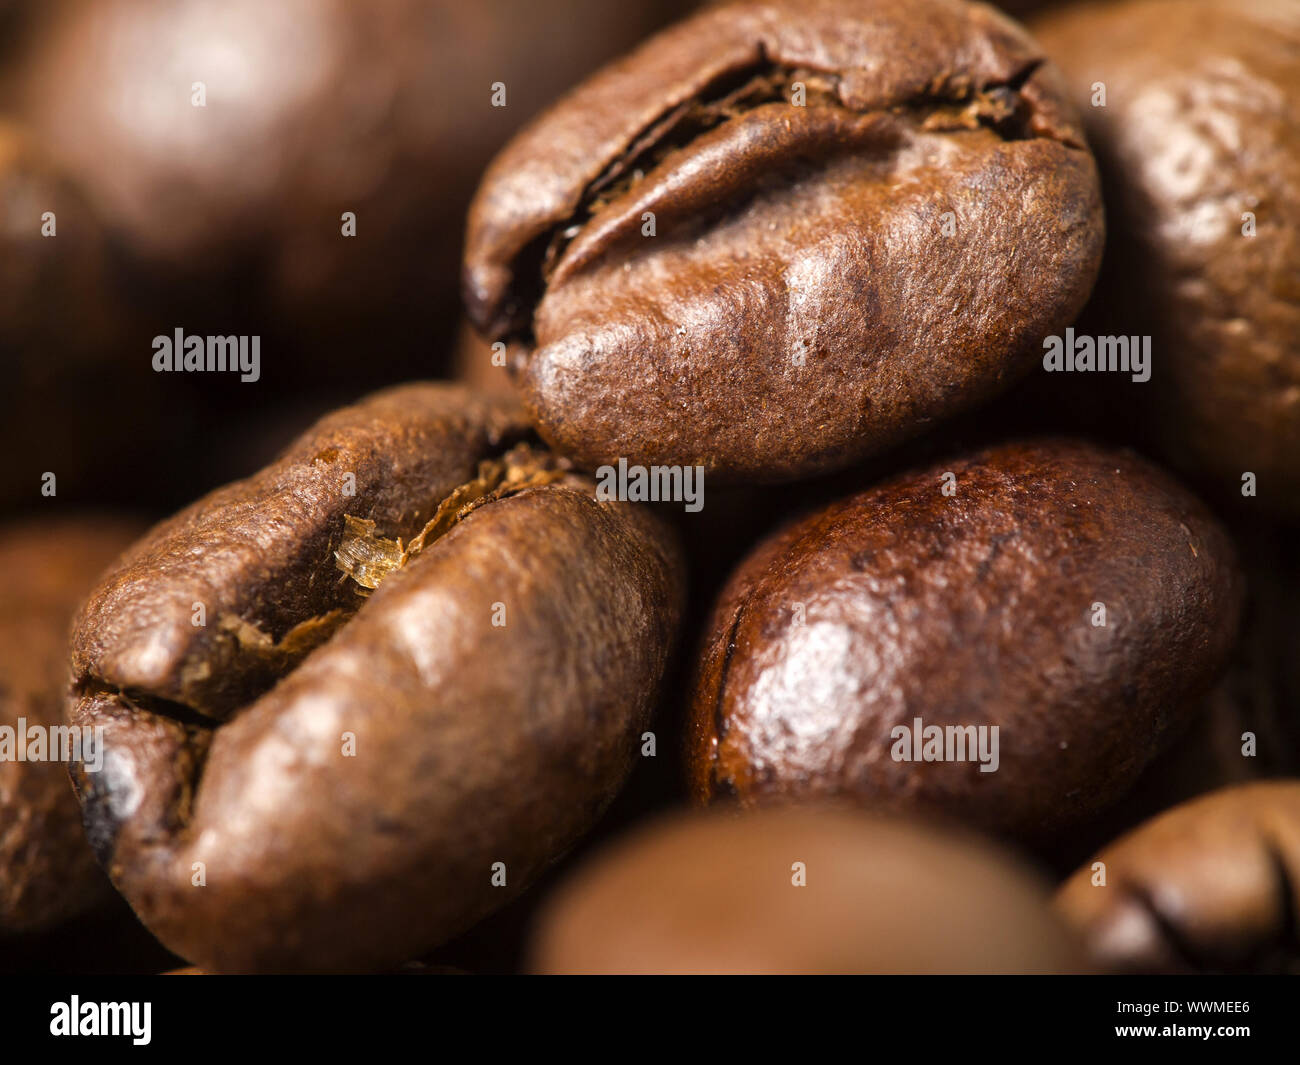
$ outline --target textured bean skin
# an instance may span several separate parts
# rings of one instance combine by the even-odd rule
[[[324,418],[271,465],[253,477],[214,492],[162,524],[136,545],[83,608],[73,649],[73,672],[122,689],[139,689],[219,718],[272,681],[225,619],[239,619],[278,641],[298,620],[358,605],[353,589],[340,582],[332,560],[342,538],[344,514],[373,520],[391,536],[412,537],[432,515],[432,505],[473,476],[478,463],[527,431],[510,404],[479,400],[463,389],[418,384],[391,389]],[[194,605],[202,603],[211,624],[194,625]]]
[[[340,464],[367,471],[344,509],[357,516],[363,497],[385,537],[420,528],[479,451],[500,450],[513,423],[507,409],[447,386],[406,386],[333,416],[301,439],[275,467],[210,497],[158,529],[92,599],[75,638],[78,684],[71,715],[107,729],[107,764],[102,774],[78,774],[89,833],[116,884],[151,930],[172,949],[206,971],[377,969],[419,955],[514,896],[592,824],[628,773],[653,706],[682,606],[682,565],[675,544],[651,513],[630,504],[596,502],[594,481],[568,474],[480,504],[382,583],[347,622],[258,699],[252,682],[181,688],[227,719],[221,725],[168,703],[182,659],[239,673],[241,658],[193,636],[187,610],[167,605],[199,586],[254,619],[286,588],[281,608],[336,584],[333,479]],[[95,663],[118,663],[118,673],[155,660],[148,646],[160,647],[154,686],[111,680]],[[270,538],[258,551],[280,567],[260,571],[234,545],[260,526]],[[335,602],[334,592],[302,602],[309,611]],[[496,862],[505,863],[506,886],[490,883]],[[204,863],[206,887],[193,886],[195,863]],[[314,463],[328,449],[342,456]],[[341,753],[349,735],[356,754]]]
[[[1151,972],[1223,971],[1300,972],[1300,950],[1295,931],[1300,905],[1300,781],[1289,779],[1237,785],[1187,802],[1154,818],[1103,849],[1062,886],[1057,897],[1057,908],[1083,936],[1096,964],[1112,969]],[[1105,864],[1105,885],[1094,886],[1094,862]]]
[[[1136,456],[1064,440],[1006,444],[896,478],[816,512],[765,541],[735,572],[713,612],[698,665],[687,750],[692,793],[699,803],[729,796],[746,805],[834,798],[874,808],[925,811],[961,819],[1016,838],[1038,841],[1118,800],[1185,717],[1227,659],[1240,611],[1240,583],[1228,538],[1195,499]],[[895,761],[891,729],[920,717],[925,725],[999,726],[1000,767],[985,774],[974,761]],[[1094,626],[1094,602],[1106,604],[1106,626]],[[941,491],[947,471],[956,475],[954,495]]]
[[[1145,773],[1133,792],[1097,825],[1073,860],[1081,861],[1089,851],[1177,804],[1231,785],[1300,775],[1300,661],[1295,653],[1300,646],[1300,563],[1290,545],[1295,532],[1285,526],[1251,522],[1230,527],[1242,563],[1247,591],[1240,633],[1225,673],[1199,706],[1187,730]]]
[[[1079,971],[1083,956],[1064,926],[1052,915],[1044,885],[1017,861],[984,842],[919,825],[838,811],[802,810],[670,818],[636,832],[591,861],[560,888],[541,914],[532,949],[534,969],[547,973],[991,973]],[[794,887],[794,862],[802,863],[807,886]]]
[[[1109,248],[1091,319],[1102,332],[1152,334],[1152,382],[1136,395],[1167,456],[1184,470],[1211,483],[1216,494],[1241,499],[1241,476],[1249,470],[1258,477],[1257,494],[1248,505],[1300,516],[1300,165],[1300,4],[1285,0],[1132,0],[1108,5],[1084,4],[1040,17],[1034,32],[1067,73],[1069,89],[1078,102],[1103,173],[1114,244]],[[1085,106],[1098,82],[1106,85],[1106,107]],[[1247,211],[1256,219],[1253,237],[1242,234]]]
[[[543,437],[587,468],[616,461],[704,466],[717,480],[780,481],[848,465],[992,396],[1028,366],[1041,339],[1071,321],[1090,291],[1101,251],[1103,225],[1095,168],[1053,70],[1020,28],[984,6],[937,0],[793,0],[720,5],[670,29],[584,83],[518,136],[489,168],[470,214],[463,281],[469,314],[490,339],[508,338],[530,349],[518,371],[525,402]],[[801,84],[806,105],[790,102]],[[657,230],[645,236],[648,212]]]
[[[0,531],[0,667],[0,725],[18,730],[18,720],[47,729],[62,724],[67,672],[67,629],[78,604],[116,552],[128,544],[141,530],[129,522],[88,513],[56,520],[42,519],[9,524]],[[79,810],[63,761],[0,760],[0,937],[43,932],[93,907],[110,892],[86,841]]]

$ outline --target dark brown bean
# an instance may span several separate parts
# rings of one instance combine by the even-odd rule
[[[1018,861],[987,843],[921,826],[839,811],[800,810],[673,818],[640,830],[597,857],[562,886],[544,910],[533,943],[533,968],[544,973],[1008,973],[1078,971],[1083,965],[1081,950],[1051,911],[1046,886]]]
[[[377,968],[400,962],[436,945],[516,894],[595,820],[630,770],[655,700],[682,605],[682,565],[671,537],[648,511],[630,504],[596,502],[594,485],[527,444],[509,447],[521,428],[509,407],[450,386],[415,385],[389,391],[322,421],[271,467],[194,505],[143,540],[91,598],[74,631],[74,720],[106,728],[106,766],[99,775],[77,774],[90,833],[117,886],[163,943],[202,968],[216,970]],[[196,604],[203,604],[205,626],[194,625]]]
[[[1086,299],[1100,258],[1103,224],[1094,165],[1051,66],[1018,26],[984,6],[949,0],[775,0],[715,6],[661,34],[582,85],[516,138],[489,168],[470,214],[463,283],[470,315],[490,339],[508,338],[531,349],[520,374],[524,397],[543,437],[588,468],[617,461],[703,466],[719,479],[774,481],[848,465],[993,395],[1031,364],[1041,339],[1069,322]]]
[[[353,389],[429,372],[445,322],[457,311],[455,292],[464,211],[484,165],[513,132],[563,90],[670,16],[668,0],[552,0],[543,6],[508,0],[280,0],[70,0],[47,8],[17,78],[18,110],[72,177],[92,192],[96,206],[155,284],[180,277],[188,281],[154,309],[171,313],[143,338],[182,324],[197,331],[196,314],[211,313],[214,333],[267,333],[267,388],[291,389],[288,361],[317,388]],[[216,308],[197,308],[177,321],[176,298],[214,292]],[[343,237],[344,211],[355,215],[355,237]],[[194,82],[203,82],[205,105],[194,107]],[[505,106],[493,106],[493,85],[506,89]],[[372,353],[365,361],[350,357],[363,344]]]
[[[1281,780],[1234,786],[1196,799],[1161,814],[1100,851],[1059,890],[1057,908],[1083,936],[1094,960],[1105,968],[1145,972],[1228,971],[1300,972],[1300,943],[1296,940],[1300,917],[1300,780]]]
[[[1084,3],[1042,17],[1034,26],[1041,41],[1066,72],[1102,170],[1113,237],[1089,319],[1100,333],[1152,335],[1152,380],[1131,396],[1168,456],[1190,475],[1205,479],[1216,495],[1241,501],[1244,473],[1257,478],[1250,501],[1273,511],[1300,516],[1300,239],[1300,38],[1300,6],[1289,0],[1128,0],[1118,3]]]
[[[839,799],[877,808],[933,812],[1034,842],[1115,802],[1162,747],[1221,668],[1233,640],[1240,608],[1240,583],[1228,538],[1197,501],[1137,456],[1064,440],[999,446],[905,475],[827,507],[763,542],[734,574],[715,609],[699,665],[687,748],[693,794],[700,803],[731,796],[747,806],[775,801]],[[943,751],[909,744],[918,721],[943,733]]]
[[[1231,528],[1246,577],[1246,602],[1240,634],[1224,675],[1197,708],[1186,732],[1146,770],[1132,793],[1090,832],[1090,838],[1073,840],[1072,868],[1090,851],[1174,805],[1220,788],[1252,781],[1300,775],[1300,616],[1300,563],[1290,545],[1295,531],[1262,523],[1240,524]]]

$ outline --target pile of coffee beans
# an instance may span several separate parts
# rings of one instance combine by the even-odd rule
[[[6,6],[0,68],[0,354],[18,375],[0,506],[0,968],[36,970],[72,922],[91,920],[98,968],[124,972],[1097,973],[1300,972],[1300,0],[1101,0],[999,7],[965,0],[769,0],[497,3],[72,0]]]

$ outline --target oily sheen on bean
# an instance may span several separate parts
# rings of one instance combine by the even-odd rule
[[[326,417],[264,471],[201,500],[142,539],[88,601],[74,630],[72,720],[106,730],[103,772],[74,772],[90,837],[115,884],[164,945],[210,971],[379,969],[420,955],[517,894],[594,822],[630,770],[656,698],[682,606],[682,563],[672,536],[646,508],[595,500],[595,485],[528,443],[511,407],[450,386],[410,384]]]
[[[1026,842],[1038,842],[1116,802],[1182,724],[1225,663],[1240,613],[1241,584],[1228,537],[1196,499],[1138,456],[1063,439],[1005,444],[899,476],[815,512],[764,541],[735,571],[713,612],[698,663],[687,747],[692,793],[700,804],[728,798],[744,806],[821,799],[956,818]]]

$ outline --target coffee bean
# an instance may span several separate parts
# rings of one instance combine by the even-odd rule
[[[450,386],[412,385],[383,393],[322,420],[267,470],[203,499],[141,540],[91,598],[74,628],[72,719],[106,729],[106,764],[101,774],[76,773],[90,836],[119,889],[162,942],[199,967],[218,971],[380,968],[416,957],[516,895],[596,819],[632,766],[660,684],[682,605],[682,564],[671,536],[646,508],[595,501],[595,484],[529,444],[511,407]]]
[[[170,285],[154,308],[167,316],[143,340],[180,324],[218,334],[267,333],[267,390],[352,389],[428,372],[455,306],[456,279],[464,212],[483,167],[512,133],[564,89],[664,21],[663,0],[555,0],[539,6],[510,0],[288,0],[71,0],[51,6],[19,65],[16,108],[73,178],[83,184],[151,283]],[[206,293],[214,305],[177,310],[177,299]],[[493,106],[492,86],[499,81],[507,91],[505,106]],[[350,356],[362,343],[373,353],[363,361]]]
[[[103,746],[70,764],[0,763],[0,968],[156,972],[835,972],[1300,971],[1292,531],[1257,518],[1300,513],[1296,121],[1296,0],[1086,0],[1041,22],[1042,45],[997,9],[1044,9],[1051,0],[716,0],[589,78],[587,73],[693,0],[480,0],[281,0],[73,0],[55,5],[0,2],[0,352],[21,400],[0,424],[0,508],[194,503],[143,535],[88,514],[0,531],[0,723],[92,728]],[[1151,378],[1031,372],[1066,329],[1151,342]],[[150,339],[177,334],[260,341],[257,378],[155,370]],[[603,466],[705,469],[707,509],[598,499]],[[406,384],[337,410],[341,397],[448,364],[459,384]],[[1231,536],[1187,490],[1138,455],[1162,454],[1223,508]],[[1006,844],[1070,879],[1055,900]],[[457,262],[470,324],[454,336]],[[703,809],[640,825],[685,797]],[[1103,265],[1103,193],[1114,235]]]
[[[574,875],[545,906],[533,943],[533,967],[543,973],[970,973],[1079,971],[1083,954],[1051,910],[1045,885],[1017,860],[984,842],[919,825],[844,812],[807,810],[767,811],[735,817],[716,814],[669,818],[625,838]]]
[[[0,2],[0,280],[0,366],[17,365],[20,402],[0,419],[0,507],[39,505],[42,474],[53,470],[66,499],[113,508],[132,506],[167,512],[258,467],[225,463],[250,412],[270,420],[276,405],[310,402],[327,411],[368,390],[446,367],[466,208],[485,164],[515,130],[568,86],[670,18],[679,5],[669,0],[550,0],[542,6],[503,0],[288,0],[269,6],[260,0],[22,0],[23,34]],[[154,373],[151,342],[179,327],[191,335],[261,338],[260,378],[250,385],[227,373]],[[18,130],[37,158],[10,162]],[[504,78],[509,106],[493,107],[491,85]],[[58,238],[42,235],[42,214],[56,214]],[[147,478],[121,475],[147,467]]]
[[[1300,905],[1300,780],[1276,780],[1229,787],[1168,810],[1102,850],[1059,890],[1057,908],[1084,936],[1092,957],[1106,968],[1142,972],[1227,971],[1300,972],[1300,948],[1295,937]]]
[[[1231,0],[1129,0],[1111,4],[1086,3],[1041,18],[1034,32],[1066,72],[1102,169],[1111,241],[1087,327],[1103,334],[1150,334],[1154,366],[1149,386],[1125,390],[1170,460],[1221,496],[1253,508],[1300,516],[1300,239],[1300,61],[1300,6],[1286,0],[1244,4]]]
[[[625,457],[642,464],[703,465],[719,480],[779,481],[848,465],[992,396],[1032,363],[1042,338],[1070,322],[1088,295],[1100,257],[1103,224],[1094,165],[1054,70],[1020,28],[986,7],[947,0],[788,0],[715,6],[661,34],[580,86],[514,140],[490,166],[470,213],[463,282],[469,315],[486,335],[529,347],[520,385],[540,433],[559,450],[590,469]]]
[[[1290,545],[1294,532],[1264,523],[1238,524],[1230,528],[1246,577],[1246,603],[1239,635],[1225,674],[1198,706],[1186,732],[1144,772],[1133,792],[1098,823],[1091,826],[1088,838],[1072,840],[1071,868],[1097,847],[1180,802],[1233,784],[1300,775],[1300,668],[1295,649],[1300,646],[1300,566]]]
[[[1240,608],[1240,583],[1228,538],[1195,499],[1137,456],[1065,440],[999,446],[902,476],[831,505],[769,538],[737,569],[715,608],[698,666],[687,749],[692,791],[698,803],[732,796],[745,806],[789,800],[838,799],[880,809],[919,810],[956,818],[1033,843],[1116,802],[1168,740],[1228,657]]]
[[[140,528],[129,521],[87,513],[55,520],[43,519],[10,524],[0,529],[0,725],[12,734],[13,745],[0,760],[0,938],[40,933],[94,908],[111,892],[84,837],[79,808],[67,777],[67,767],[54,751],[64,746],[54,729],[62,725],[67,673],[66,641],[69,623],[80,601],[115,554],[139,534]]]

